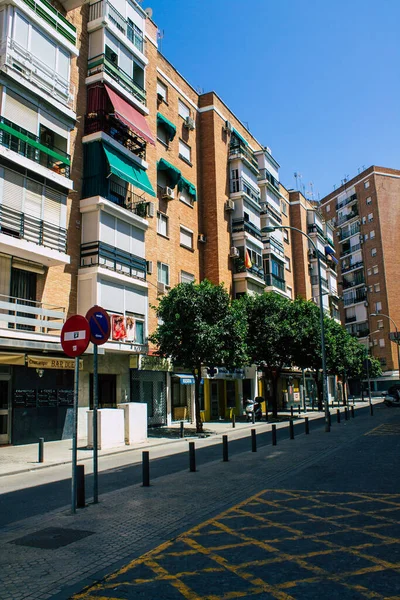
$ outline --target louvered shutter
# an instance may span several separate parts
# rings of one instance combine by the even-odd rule
[[[45,222],[50,223],[59,227],[61,224],[61,207],[63,199],[63,195],[56,191],[46,187],[45,193],[44,206],[44,212],[43,219]]]
[[[24,207],[24,211],[25,213],[38,219],[41,219],[42,213],[42,185],[28,179],[26,183],[26,187]]]
[[[22,206],[24,183],[24,177],[19,174],[5,168],[4,172],[3,191],[2,204],[19,212],[22,212]]]
[[[37,135],[38,131],[38,113],[37,108],[33,104],[19,96],[13,94],[7,90],[4,114],[5,118],[34,134]]]

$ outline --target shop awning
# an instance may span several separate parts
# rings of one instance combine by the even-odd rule
[[[162,171],[166,171],[170,182],[171,187],[175,187],[181,178],[181,171],[164,159],[160,159],[157,164],[157,170]]]
[[[0,353],[0,365],[19,365],[24,366],[25,364],[25,354],[15,353]]]
[[[145,117],[139,113],[136,109],[123,99],[115,92],[105,84],[105,89],[114,108],[116,116],[122,121],[133,131],[138,135],[151,144],[155,146],[155,142]]]
[[[248,143],[242,135],[234,128],[233,127],[233,132],[236,137],[238,137],[246,146],[250,145]]]
[[[132,184],[134,186],[139,188],[152,196],[156,196],[145,170],[136,165],[124,155],[120,153],[112,147],[104,143],[103,147],[111,172],[125,181]]]
[[[176,132],[176,126],[160,113],[158,111],[157,116],[157,123],[158,125],[162,125],[166,130],[168,135],[169,140],[171,141],[174,139]]]
[[[330,255],[334,255],[335,253],[335,249],[328,245],[325,245],[325,254]]]
[[[182,176],[178,183],[178,189],[181,190],[185,189],[188,193],[191,197],[192,196],[193,200],[197,200],[197,198],[196,187],[190,182]]]
[[[195,383],[195,380],[193,376],[189,374],[177,374],[175,373],[171,376],[179,378],[181,386],[182,385],[191,385]]]

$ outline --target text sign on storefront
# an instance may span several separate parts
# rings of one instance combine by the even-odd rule
[[[90,329],[89,324],[86,318],[80,315],[76,315],[69,318],[64,324],[61,333],[61,345],[65,353],[72,358],[79,356],[84,353],[88,346],[90,339]]]
[[[73,359],[69,359],[54,357],[27,356],[27,366],[31,368],[46,369],[74,370],[75,361]],[[83,362],[81,359],[79,362],[79,369],[82,370],[83,368]]]
[[[86,317],[89,324],[90,330],[91,335],[90,340],[93,344],[97,345],[101,345],[107,342],[109,338],[111,330],[111,324],[109,316],[105,309],[99,306],[94,306],[87,312]]]

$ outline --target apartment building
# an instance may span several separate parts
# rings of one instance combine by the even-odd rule
[[[339,274],[340,312],[342,322],[348,331],[366,345],[372,355],[380,360],[384,377],[372,383],[375,391],[388,388],[391,383],[399,381],[398,360],[398,345],[389,340],[389,333],[394,332],[400,320],[400,306],[398,300],[398,277],[399,263],[397,238],[400,209],[398,201],[400,189],[400,171],[376,166],[371,166],[350,180],[345,182],[333,192],[321,200],[320,207],[325,219],[330,221],[335,227],[335,246],[339,262]]]

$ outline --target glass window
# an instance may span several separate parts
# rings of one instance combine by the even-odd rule
[[[282,231],[283,236],[283,240],[287,243],[289,243],[289,237],[288,230],[284,229]]]
[[[286,256],[285,257],[286,268],[289,272],[291,269],[290,258]]]
[[[368,221],[371,222],[373,221],[373,213],[369,213],[368,216]]]
[[[157,233],[158,233],[166,237],[168,237],[168,217],[162,213],[158,212],[157,215]]]
[[[186,143],[181,140],[179,140],[179,156],[185,160],[189,162],[191,162],[191,148]]]
[[[163,283],[166,285],[169,285],[169,266],[166,264],[159,262],[157,264],[157,278],[158,282]]]
[[[282,212],[286,217],[287,213],[287,205],[285,201],[281,201],[281,208]]]
[[[327,205],[326,208],[326,212],[330,212],[330,205]]]
[[[70,57],[67,53],[60,49],[58,51],[58,65],[57,72],[64,80],[69,81],[69,73]]]
[[[180,230],[180,244],[188,248],[193,249],[193,232],[185,228],[181,227]]]
[[[370,183],[369,181],[365,181],[364,184],[364,188],[366,189],[370,187]]]
[[[379,346],[383,348],[384,346],[385,348],[385,340],[383,339],[379,339]]]
[[[136,320],[135,323],[135,339],[136,343],[140,344],[144,344],[144,321]]]
[[[374,274],[378,274],[379,271],[378,266],[374,266],[373,268],[373,272]]]
[[[161,97],[164,102],[167,102],[167,98],[168,90],[167,86],[159,80],[157,80],[157,95]]]
[[[377,250],[376,248],[372,248],[371,251],[371,256],[376,256],[377,254]]]
[[[166,129],[163,125],[157,124],[157,139],[165,145],[168,146],[169,144],[169,137]]]
[[[189,107],[184,104],[181,100],[178,100],[178,114],[184,119],[185,119],[190,116],[190,111]]]
[[[288,295],[292,300],[293,295],[292,295],[293,293],[292,288],[288,286],[287,287],[287,291]]]
[[[370,276],[372,275],[372,270],[373,269],[369,268],[367,270],[367,275]]]
[[[376,292],[380,292],[380,283],[376,283],[374,286],[375,293]]]
[[[370,234],[370,238],[372,239],[375,238],[375,230],[371,230]]]
[[[375,305],[375,311],[373,312],[377,313],[381,312],[382,308],[382,303],[380,302],[376,302]]]
[[[29,22],[25,19],[18,13],[15,14],[14,36],[14,40],[21,46],[25,49],[28,49],[28,40]]]
[[[383,321],[384,320],[379,320],[378,319],[377,324],[378,329],[383,329],[384,326]]]
[[[191,283],[195,281],[195,278],[193,274],[188,273],[184,271],[181,271],[181,283]]]
[[[372,203],[372,199],[371,197],[367,197],[366,200],[366,204],[368,205]]]
[[[31,41],[30,45],[32,53],[47,66],[54,71],[56,66],[56,45],[53,43],[38,30],[32,26],[31,33]]]

